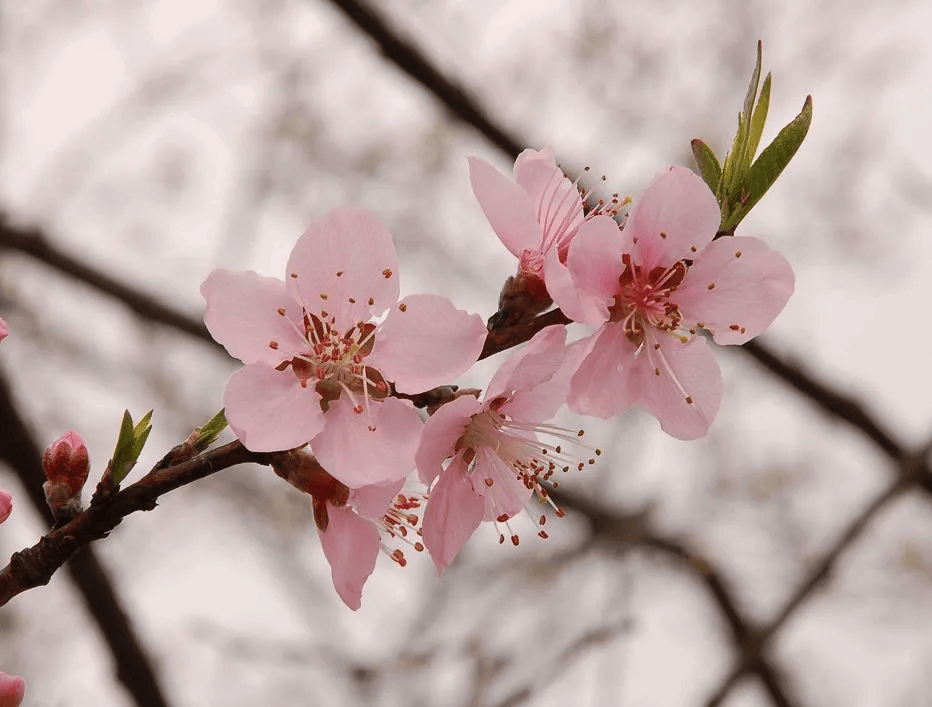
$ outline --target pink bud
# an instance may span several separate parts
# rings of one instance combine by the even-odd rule
[[[7,323],[0,317],[0,341],[7,337],[9,333],[9,329]]]
[[[22,677],[9,675],[0,671],[0,707],[17,707],[21,704],[25,694],[25,681]]]
[[[12,511],[12,498],[10,494],[4,491],[0,490],[0,523],[4,522],[8,518]]]
[[[89,458],[87,449],[83,440],[75,431],[69,431],[49,446],[46,450],[43,457],[43,467],[48,482],[66,487],[70,498],[78,496],[86,481],[89,473]]]

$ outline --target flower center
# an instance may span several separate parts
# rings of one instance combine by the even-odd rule
[[[548,489],[558,488],[559,482],[552,479],[556,471],[568,472],[572,466],[581,471],[586,465],[595,463],[594,457],[584,460],[563,451],[564,445],[576,446],[601,456],[601,449],[592,450],[580,441],[584,430],[575,431],[548,424],[521,422],[510,418],[499,410],[510,399],[502,395],[492,401],[485,410],[473,415],[454,450],[461,452],[474,477],[474,486],[484,485],[487,507],[494,513],[497,522],[505,524],[514,513],[513,508],[524,505],[526,496],[521,490],[528,490],[553,508],[559,518],[565,513],[552,502]],[[546,515],[530,516],[540,527],[546,523]],[[512,543],[518,545],[518,537],[508,525]],[[547,533],[542,528],[537,534],[547,539]],[[492,464],[481,464],[482,459],[491,458]],[[549,437],[551,441],[541,441],[537,435]],[[500,542],[504,542],[504,534],[500,533]],[[480,483],[475,476],[483,478]]]
[[[290,365],[304,388],[311,382],[321,397],[321,407],[326,412],[330,403],[338,399],[345,392],[353,403],[355,412],[362,413],[365,408],[358,396],[366,403],[371,399],[381,400],[388,396],[390,388],[379,371],[364,364],[364,359],[373,349],[376,324],[359,322],[344,332],[338,331],[334,318],[324,311],[318,316],[304,310],[302,335],[308,345],[308,351],[280,364],[277,369],[284,371]],[[280,314],[284,315],[284,310],[279,310]]]
[[[671,297],[684,280],[688,267],[685,261],[678,261],[669,267],[658,266],[645,273],[640,266],[634,265],[629,254],[623,254],[625,269],[619,278],[619,289],[615,297],[615,302],[610,309],[610,321],[622,323],[627,338],[639,348],[644,342],[648,325],[669,332],[677,332],[680,328],[682,316],[675,302],[671,301]]]
[[[407,561],[403,548],[390,549],[388,541],[396,541],[406,544],[417,552],[421,552],[425,549],[421,538],[420,517],[419,513],[426,499],[426,495],[419,493],[398,493],[384,515],[375,521],[380,531],[380,549],[384,552],[394,561],[402,567],[406,566]]]

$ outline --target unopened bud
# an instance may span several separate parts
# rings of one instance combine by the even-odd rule
[[[0,317],[0,342],[7,337],[9,333],[9,329],[7,323]]]
[[[88,477],[89,471],[89,458],[86,446],[82,438],[75,431],[70,431],[48,446],[43,457],[43,467],[47,480],[43,487],[49,507],[57,515],[67,505],[79,505],[81,491]]]
[[[0,707],[17,707],[21,704],[25,694],[25,681],[22,677],[9,675],[0,671]]]
[[[0,490],[0,523],[4,522],[8,518],[12,511],[12,496],[7,492]]]

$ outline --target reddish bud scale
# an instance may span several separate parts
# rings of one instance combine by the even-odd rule
[[[54,442],[46,449],[43,458],[43,468],[47,480],[53,484],[62,486],[68,491],[61,490],[62,494],[67,493],[67,498],[75,498],[79,495],[88,477],[89,471],[89,457],[87,448],[82,438],[75,431],[69,431]]]

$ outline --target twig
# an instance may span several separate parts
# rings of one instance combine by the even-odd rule
[[[154,509],[161,495],[226,468],[243,463],[270,464],[271,455],[250,452],[238,440],[176,465],[151,471],[141,479],[98,505],[92,505],[67,524],[48,533],[36,545],[14,554],[9,565],[0,572],[0,606],[27,589],[46,584],[54,573],[81,547],[106,536],[128,515],[135,512]]]
[[[139,707],[168,707],[168,702],[157,680],[155,670],[126,612],[109,576],[91,547],[85,547],[72,558],[68,566],[70,574],[91,615],[95,620],[112,655],[117,677]],[[41,464],[41,451],[30,430],[16,408],[5,379],[0,374],[0,458],[7,462],[18,474],[32,504],[50,526],[54,520],[46,502],[42,486],[45,480]]]

